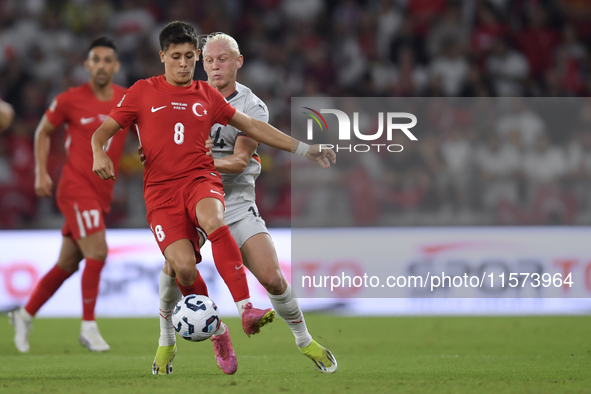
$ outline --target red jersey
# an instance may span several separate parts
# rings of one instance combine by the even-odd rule
[[[203,81],[193,81],[190,86],[182,87],[170,85],[163,75],[138,81],[129,89],[117,107],[113,108],[109,116],[119,123],[123,129],[135,122],[142,148],[146,158],[144,176],[144,195],[147,208],[153,207],[169,199],[169,191],[177,187],[183,182],[190,182],[202,176],[204,172],[218,174],[213,164],[213,157],[206,155],[205,143],[215,122],[224,125],[234,116],[236,109],[228,103],[218,91]]]
[[[57,127],[66,122],[65,143],[67,158],[56,193],[56,198],[85,197],[97,198],[99,202],[107,212],[113,196],[114,180],[103,181],[93,173],[93,155],[91,145],[91,139],[93,134],[104,121],[113,107],[120,101],[124,94],[125,88],[113,84],[113,98],[108,101],[101,101],[96,98],[89,83],[71,89],[58,95],[45,113],[46,117],[53,126]],[[109,142],[107,153],[113,162],[116,174],[118,170],[118,164],[123,151],[127,130],[116,134]]]

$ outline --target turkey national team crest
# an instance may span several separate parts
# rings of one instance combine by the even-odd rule
[[[217,307],[213,301],[207,297],[202,295],[189,295],[182,298],[175,307],[172,316],[172,321],[178,335],[189,341],[198,342],[209,338],[219,329],[221,322]]]
[[[198,117],[202,117],[203,115],[207,115],[207,111],[203,105],[200,103],[198,102],[193,104],[192,109],[193,113]]]

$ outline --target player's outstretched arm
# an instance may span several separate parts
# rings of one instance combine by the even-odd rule
[[[14,118],[14,111],[11,105],[1,100],[0,101],[0,133],[7,129],[8,127],[11,123]]]
[[[50,135],[54,132],[55,128],[53,125],[44,114],[35,132],[34,142],[35,164],[35,191],[38,197],[46,197],[52,195],[53,182],[47,171],[47,164],[50,147]]]
[[[91,143],[93,154],[93,172],[99,176],[103,180],[111,179],[115,180],[116,178],[113,164],[111,160],[105,152],[109,139],[115,135],[121,128],[118,122],[111,117],[107,117],[103,124],[96,130],[91,139]]]
[[[233,154],[222,158],[214,158],[214,167],[220,172],[228,174],[238,174],[243,172],[246,168],[255,151],[258,146],[258,142],[247,136],[242,136],[236,139],[234,147]],[[207,155],[211,156],[212,154],[211,148],[213,147],[213,142],[211,138],[206,139],[206,147],[208,150]]]
[[[336,155],[333,151],[318,144],[310,146],[291,137],[283,133],[269,124],[253,118],[237,110],[235,114],[228,123],[232,126],[240,130],[252,138],[260,142],[279,149],[298,154],[318,163],[324,168],[330,167],[330,162],[336,164]]]

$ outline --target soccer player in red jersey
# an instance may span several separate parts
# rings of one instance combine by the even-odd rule
[[[206,147],[212,149],[209,153],[214,159],[214,165],[220,173],[225,189],[225,206],[224,219],[241,252],[244,264],[265,288],[276,313],[285,320],[294,335],[297,346],[301,352],[313,361],[317,369],[325,373],[334,373],[337,369],[337,361],[333,354],[314,340],[308,331],[303,312],[291,287],[282,274],[273,242],[256,205],[255,182],[262,169],[257,152],[258,143],[234,127],[216,125],[212,127]],[[202,51],[204,68],[208,77],[208,83],[219,91],[232,106],[252,117],[268,122],[268,111],[266,105],[248,87],[237,82],[237,71],[242,67],[244,59],[234,38],[224,33],[211,33],[204,41]],[[160,332],[159,345],[152,367],[153,374],[171,374],[176,340],[172,323],[164,311],[172,310],[182,296],[174,280],[175,273],[166,261],[159,280],[160,309]],[[218,336],[211,336],[215,347],[220,340]],[[140,158],[143,163],[145,158],[140,147]]]
[[[16,331],[15,342],[17,349],[23,353],[29,350],[28,336],[31,326],[32,318],[68,277],[77,270],[82,259],[86,260],[82,278],[83,319],[79,341],[93,351],[108,351],[109,347],[100,334],[95,320],[94,311],[99,288],[100,277],[107,255],[104,215],[109,211],[113,193],[114,180],[104,182],[92,174],[93,159],[90,141],[93,133],[123,96],[125,89],[112,83],[112,78],[120,66],[113,41],[102,36],[91,43],[85,65],[90,74],[90,82],[59,94],[45,113],[35,133],[35,146],[36,168],[35,189],[38,197],[52,196],[53,182],[47,171],[50,136],[61,124],[67,124],[65,145],[68,155],[56,193],[57,204],[65,219],[62,231],[62,244],[57,263],[38,283],[25,306],[11,312],[10,317]],[[126,135],[126,129],[108,141],[104,152],[116,168],[123,151]]]
[[[103,150],[106,143],[120,128],[135,123],[145,157],[144,190],[148,221],[161,250],[176,274],[176,280],[183,295],[192,294],[207,294],[206,286],[195,265],[200,259],[197,226],[206,233],[211,243],[216,268],[229,288],[241,314],[243,328],[248,336],[259,331],[260,327],[274,317],[274,310],[255,310],[249,300],[249,291],[241,255],[237,245],[224,221],[223,185],[205,146],[212,125],[216,123],[233,125],[256,140],[281,149],[297,153],[328,167],[330,158],[334,163],[334,151],[320,150],[318,144],[312,147],[293,139],[267,124],[236,111],[217,90],[203,81],[193,81],[195,65],[199,55],[196,31],[185,22],[171,22],[160,33],[161,61],[165,66],[165,75],[139,81],[128,90],[121,102],[94,134],[92,141],[94,156],[93,171],[103,179],[115,178],[113,163]],[[216,335],[225,335],[227,340],[224,346],[216,349],[227,364],[220,366],[227,374],[235,369],[236,361],[226,326],[222,324]]]
[[[11,105],[0,99],[0,133],[7,129],[8,127],[11,123],[14,117],[14,110],[13,110]]]

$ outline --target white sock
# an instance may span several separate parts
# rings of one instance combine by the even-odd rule
[[[24,307],[21,307],[19,311],[16,312],[20,313],[22,319],[26,321],[25,322],[29,323],[32,322],[33,318],[33,316],[28,313]]]
[[[182,298],[182,294],[175,281],[174,277],[169,276],[162,271],[159,279],[160,315],[160,331],[159,346],[169,346],[174,345],[176,341],[175,335],[175,331],[171,318],[173,310],[177,302]]]
[[[236,302],[235,303],[239,312],[239,313],[241,317],[244,311],[244,306],[249,303],[251,303],[250,298],[247,298],[247,299]]]
[[[290,284],[288,283],[285,293],[281,295],[275,295],[267,293],[276,312],[280,316],[285,320],[295,337],[296,345],[300,348],[307,346],[312,342],[312,337],[309,333],[304,318],[304,316],[299,306],[297,299],[293,293]]]
[[[213,336],[217,336],[225,334],[226,330],[226,327],[224,323],[221,323],[219,328],[218,329],[213,335]]]
[[[81,326],[81,331],[86,331],[94,329],[98,329],[98,327],[96,321],[87,321],[83,320]]]

